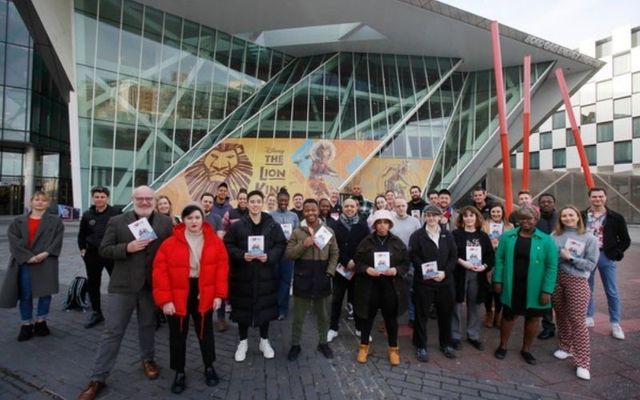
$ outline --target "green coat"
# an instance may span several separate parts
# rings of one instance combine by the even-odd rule
[[[536,228],[531,239],[531,245],[529,267],[527,279],[527,291],[526,308],[546,309],[551,308],[551,302],[545,305],[538,302],[541,292],[552,294],[555,288],[557,272],[558,251],[552,238]],[[511,308],[513,284],[514,251],[520,228],[517,228],[504,233],[497,248],[493,278],[493,283],[502,284],[501,302]]]

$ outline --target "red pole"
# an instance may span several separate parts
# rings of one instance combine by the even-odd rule
[[[561,68],[557,68],[555,72],[557,79],[558,85],[562,95],[565,107],[572,129],[574,140],[576,144],[587,187],[592,189],[595,185],[589,167],[588,161],[581,138],[580,131],[577,124],[571,102],[567,85]]]
[[[491,32],[496,90],[498,110],[503,171],[503,184],[505,192],[505,203],[506,214],[510,215],[512,211],[512,204],[513,200],[511,172],[508,139],[508,130],[506,116],[506,108],[503,75],[501,57],[501,52],[499,36],[499,29],[497,21],[491,21]]]
[[[527,54],[524,58],[524,103],[523,126],[523,164],[522,187],[523,190],[529,190],[529,177],[530,151],[529,144],[531,109],[530,99],[531,75],[531,56]]]

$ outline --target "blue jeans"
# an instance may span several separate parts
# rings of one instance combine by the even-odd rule
[[[287,316],[289,309],[289,302],[290,292],[293,270],[293,262],[284,256],[280,261],[278,267],[278,277],[279,281],[278,290],[278,311],[279,315]]]
[[[620,299],[618,293],[616,277],[616,265],[614,261],[607,258],[603,251],[600,254],[596,270],[592,271],[589,277],[588,281],[591,292],[591,296],[587,312],[587,317],[593,317],[595,310],[595,298],[594,294],[595,280],[595,271],[598,270],[603,284],[608,304],[609,319],[611,323],[619,323],[621,312]]]
[[[19,307],[21,318],[24,323],[28,323],[32,322],[33,316],[33,308],[32,289],[30,271],[30,267],[26,264],[20,266],[19,273],[19,295],[20,303]],[[44,320],[49,312],[50,304],[52,299],[51,295],[38,297],[37,314],[37,320]]]

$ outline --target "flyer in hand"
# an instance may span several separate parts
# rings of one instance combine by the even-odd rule
[[[571,238],[568,238],[565,244],[564,248],[569,251],[573,258],[574,257],[580,257],[584,254],[585,243]]]
[[[338,263],[336,267],[337,272],[348,280],[352,279],[354,275],[355,270],[349,270],[344,266],[340,263]]]
[[[466,246],[466,260],[477,266],[481,266],[482,264],[482,253],[481,246]]]
[[[292,224],[288,223],[284,223],[280,224],[285,237],[288,240],[290,237],[292,233]]]
[[[491,222],[489,225],[489,237],[492,239],[500,239],[502,235],[504,224],[500,223]]]
[[[333,235],[332,232],[323,225],[318,230],[313,237],[314,242],[317,247],[321,250],[328,244]]]
[[[426,280],[432,279],[438,276],[438,271],[437,262],[435,261],[430,261],[432,262],[428,262],[421,264],[421,268],[423,279]]]
[[[145,216],[132,223],[128,225],[129,228],[136,240],[152,240],[157,239],[157,235],[151,226],[149,222]]]
[[[253,236],[248,236],[248,253],[255,256],[259,256],[264,255],[264,236],[260,235]]]
[[[388,252],[374,252],[374,269],[379,272],[382,273],[389,269],[390,267],[390,253]]]

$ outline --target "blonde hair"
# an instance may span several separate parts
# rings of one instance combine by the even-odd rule
[[[573,210],[576,214],[578,218],[577,231],[578,234],[583,234],[586,232],[586,228],[580,212],[576,206],[572,205],[567,205],[563,207],[558,211],[558,219],[554,231],[555,234],[560,235],[565,232],[565,226],[562,222],[560,217],[561,217],[563,211],[569,209]]]
[[[30,199],[30,201],[32,201],[38,197],[40,197],[46,201],[50,201],[50,198],[48,194],[47,195],[44,191],[38,190],[40,191],[35,191],[32,195]]]

